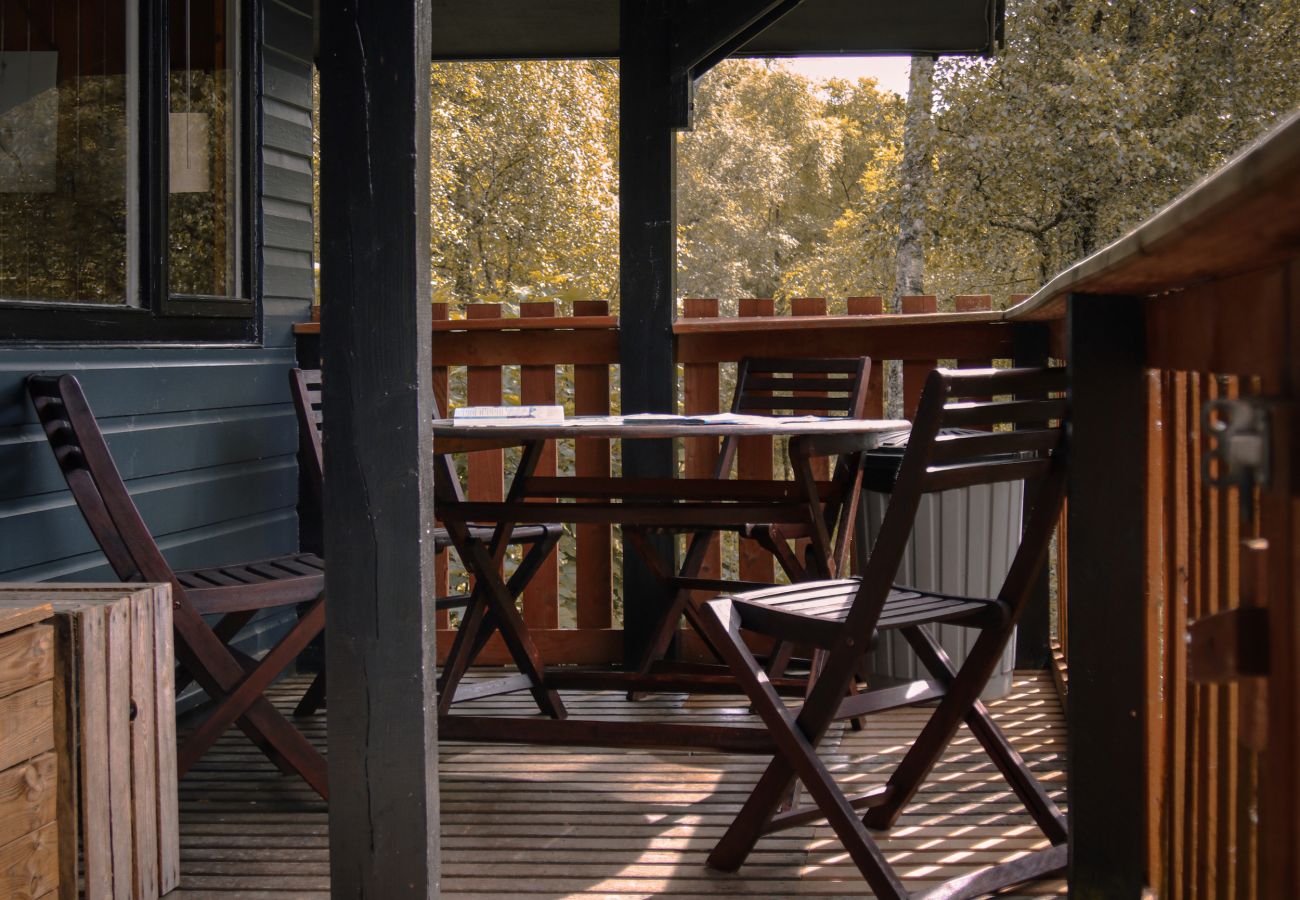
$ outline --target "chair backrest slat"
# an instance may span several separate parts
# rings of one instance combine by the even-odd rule
[[[736,411],[748,413],[759,411],[773,413],[777,411],[805,412],[810,411],[820,411],[824,414],[835,413],[848,414],[852,409],[851,398],[837,398],[825,396],[757,396],[747,395],[739,398]]]
[[[318,501],[323,503],[324,468],[323,425],[323,374],[321,369],[303,369],[295,368],[290,370],[290,385],[299,424],[300,443],[308,469],[309,481]],[[462,496],[462,489],[454,474],[454,468],[449,458],[444,455],[435,456],[435,473],[438,478],[448,478],[450,489],[458,496]],[[433,413],[434,418],[438,416],[437,404],[435,399]]]
[[[970,462],[928,467],[926,474],[926,492],[937,492],[988,484],[996,482],[1026,480],[1045,476],[1050,465],[1050,460],[1043,458],[1026,459],[1008,459],[985,462]]]
[[[864,415],[870,360],[865,357],[839,359],[798,359],[744,358],[738,363],[737,382],[732,407],[732,412],[777,415],[781,413],[835,415],[860,418]]]
[[[862,587],[845,626],[865,640],[876,624],[910,538],[921,498],[924,494],[999,482],[1027,480],[1033,503],[1020,544],[998,597],[1012,606],[1026,602],[1032,575],[1042,563],[1065,494],[1068,400],[1059,396],[1067,386],[1064,369],[937,371],[928,375],[889,504],[863,573]],[[970,435],[944,434],[943,430],[972,425],[992,427],[996,430]]]
[[[171,582],[176,590],[175,574],[159,549],[129,493],[113,460],[98,424],[90,410],[79,382],[72,374],[57,375],[31,375],[27,380],[28,392],[63,475],[88,526],[117,576],[125,581]]]
[[[983,427],[999,424],[1023,424],[1038,423],[1064,417],[1066,410],[1065,399],[1044,399],[1040,400],[1021,400],[998,402],[965,402],[951,404],[945,407],[943,427]]]
[[[323,451],[322,434],[323,420],[321,399],[322,389],[322,374],[320,369],[295,369],[290,372],[291,392],[299,422],[299,438],[303,461],[307,469],[308,481],[318,501],[322,500],[323,471]]]
[[[1016,454],[1028,451],[1051,451],[1059,442],[1059,432],[1055,429],[1041,429],[989,432],[971,435],[941,435],[935,442],[932,459],[936,463],[947,463],[982,456],[992,456],[1006,454]]]

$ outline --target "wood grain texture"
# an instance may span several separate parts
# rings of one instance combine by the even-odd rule
[[[0,699],[0,720],[5,726],[0,735],[0,771],[11,767],[54,748],[53,709],[53,687],[48,681],[25,689]]]
[[[0,631],[0,698],[52,678],[54,671],[54,629],[48,625],[36,625],[7,633]]]
[[[55,821],[57,805],[57,758],[53,752],[48,752],[0,772],[0,847]]]
[[[37,603],[32,603],[8,607],[0,607],[0,635],[15,630],[27,625],[42,621],[49,617],[51,611],[47,604]]]
[[[49,897],[59,888],[58,873],[58,843],[57,826],[51,823],[38,830],[0,847],[0,895],[9,900],[35,900]]]

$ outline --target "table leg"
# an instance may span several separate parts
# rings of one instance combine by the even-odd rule
[[[447,530],[463,562],[475,579],[474,596],[453,646],[453,659],[449,657],[447,677],[439,703],[439,713],[445,715],[450,707],[455,686],[494,630],[499,630],[506,645],[520,672],[528,678],[531,691],[542,712],[561,720],[567,714],[558,692],[544,686],[544,667],[539,653],[522,618],[515,607],[515,590],[522,590],[522,582],[513,579],[510,585],[504,582],[499,571],[514,524],[508,520],[498,523],[488,546],[470,536],[468,526],[463,523],[446,522]],[[530,442],[524,446],[519,465],[511,482],[506,498],[507,503],[522,502],[527,481],[535,470],[541,455],[542,442]]]

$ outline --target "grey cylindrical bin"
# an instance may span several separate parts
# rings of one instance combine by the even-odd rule
[[[996,596],[1019,545],[1022,523],[1023,482],[1017,481],[950,490],[922,496],[912,536],[905,550],[895,583],[920,589],[972,596]],[[866,512],[868,545],[875,542],[907,443],[908,431],[885,435],[868,457],[862,499]],[[905,639],[895,631],[882,633],[874,651],[868,658],[868,670],[876,674],[908,679],[929,677]],[[979,633],[974,629],[942,624],[928,626],[954,663],[960,666]],[[1010,692],[1015,658],[1014,634],[983,695],[988,700]],[[942,434],[978,433],[946,428]]]

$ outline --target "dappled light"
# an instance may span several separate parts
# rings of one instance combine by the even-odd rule
[[[764,837],[739,874],[720,874],[704,867],[705,857],[750,791],[767,758],[713,753],[455,743],[440,747],[442,838],[445,894],[526,892],[531,896],[776,896],[864,893],[860,873],[823,822]],[[326,805],[299,780],[284,778],[238,735],[228,735],[181,783],[183,834],[183,900],[217,888],[268,892],[266,896],[325,897],[328,883]],[[987,759],[954,744],[894,829],[879,836],[883,852],[913,890],[1049,846]],[[1063,716],[1054,688],[1046,673],[1016,673],[1011,696],[990,703],[991,710],[1058,802],[1063,802]],[[929,709],[921,706],[873,716],[864,732],[839,731],[822,754],[841,783],[859,788],[882,782],[918,731]],[[571,714],[585,719],[716,722],[751,716],[745,703],[734,696],[662,694],[631,704],[618,692],[564,692]],[[526,695],[483,699],[458,706],[458,714],[528,714]],[[272,692],[275,702],[291,709],[306,682],[293,677]],[[1010,893],[1018,897],[1056,896],[1065,892],[1058,879]],[[1054,741],[1024,736],[1037,728],[1023,717],[1031,711],[1044,728],[1057,727]],[[303,728],[314,741],[324,743],[324,716],[307,719]]]

